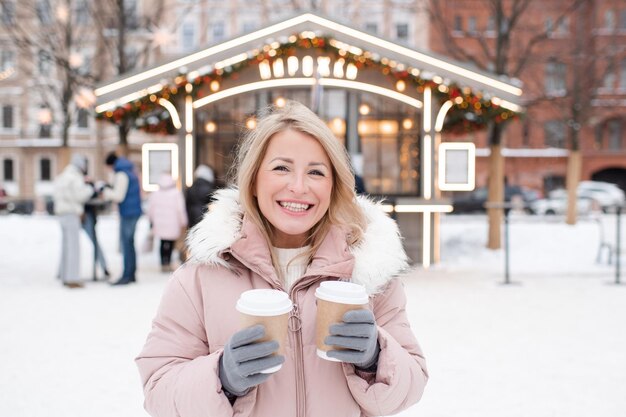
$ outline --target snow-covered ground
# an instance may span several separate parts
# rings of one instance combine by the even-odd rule
[[[511,279],[517,284],[505,286],[503,282],[503,251],[485,250],[486,222],[484,216],[447,216],[442,219],[442,262],[428,270],[416,269],[405,277],[410,320],[427,357],[431,377],[421,403],[400,415],[404,417],[554,417],[618,417],[626,415],[626,285],[615,286],[613,266],[596,263],[600,229],[595,221],[584,220],[570,227],[554,219],[514,215],[511,227]],[[60,230],[54,217],[36,216],[0,216],[0,417],[147,417],[142,407],[142,392],[133,359],[141,348],[168,275],[160,274],[157,253],[140,254],[138,284],[114,288],[102,282],[89,283],[83,290],[66,290],[55,278],[59,253]],[[117,251],[117,217],[103,215],[98,224],[98,232],[114,276],[119,276],[122,261]],[[83,234],[82,277],[91,278],[90,243]],[[603,217],[607,238],[614,239],[615,226],[613,217]],[[138,227],[138,242],[146,235],[147,222],[142,218]]]

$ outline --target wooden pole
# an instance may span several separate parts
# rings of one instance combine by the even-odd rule
[[[572,150],[569,154],[567,166],[566,182],[567,194],[568,198],[566,223],[570,225],[575,225],[577,220],[577,188],[581,177],[582,155],[580,150]]]
[[[503,203],[504,199],[504,159],[501,152],[501,145],[490,145],[491,152],[489,162],[490,166],[489,173],[489,195],[496,198],[489,203]],[[489,227],[487,247],[490,249],[500,249],[502,245],[501,240],[501,228],[503,212],[501,208],[487,208]]]

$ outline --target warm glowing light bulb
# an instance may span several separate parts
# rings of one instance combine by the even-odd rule
[[[206,132],[211,133],[215,132],[217,128],[216,123],[212,121],[210,121],[206,123],[205,128]]]

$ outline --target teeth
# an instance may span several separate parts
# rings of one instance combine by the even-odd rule
[[[301,212],[307,210],[310,206],[311,205],[297,203],[287,202],[280,202],[279,204],[283,207],[291,211],[297,212]]]

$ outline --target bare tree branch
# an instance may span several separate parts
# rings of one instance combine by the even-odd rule
[[[520,59],[511,74],[512,76],[517,77],[520,75],[532,54],[533,49],[542,42],[548,40],[552,34],[547,28],[533,36],[527,44],[523,52],[519,55]],[[575,11],[582,5],[589,2],[591,0],[576,0],[560,15],[559,15],[555,21],[554,26],[557,27]]]
[[[462,48],[453,37],[445,19],[446,13],[445,15],[441,9],[439,0],[429,0],[429,6],[425,9],[431,21],[437,27],[438,33],[442,36],[449,54],[453,57],[460,60],[474,62],[479,68],[486,69],[486,66],[472,54],[468,53],[465,48]]]

